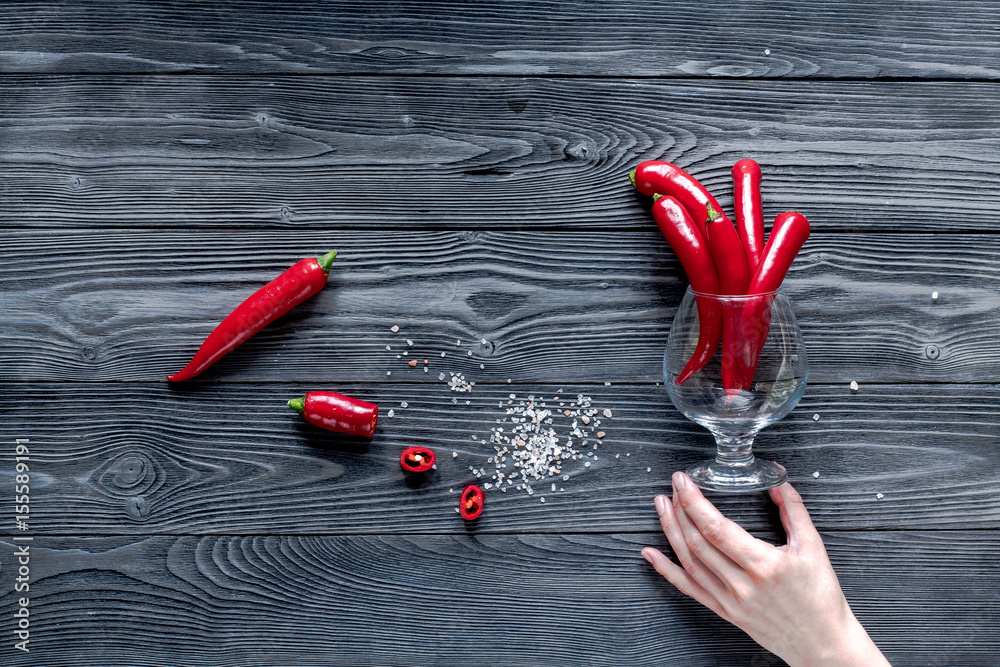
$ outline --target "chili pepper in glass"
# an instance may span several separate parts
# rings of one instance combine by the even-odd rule
[[[764,222],[760,187],[762,176],[759,164],[750,159],[741,159],[732,167],[732,177],[734,188],[734,202],[737,231],[741,240],[750,276],[755,275],[764,247]]]
[[[705,224],[707,241],[719,275],[721,295],[744,295],[750,279],[744,255],[742,243],[732,223],[721,215],[708,204],[708,218]],[[739,309],[732,308],[729,302],[721,301],[723,326],[722,341],[722,378],[727,394],[733,395],[739,392],[745,372],[741,364],[738,349],[743,343],[743,333],[741,325]]]
[[[688,210],[674,197],[656,195],[652,211],[655,221],[684,268],[692,288],[701,293],[718,294],[720,290],[720,280],[707,243]],[[717,303],[710,300],[698,300],[698,310],[700,330],[697,343],[691,351],[688,362],[677,378],[677,383],[682,383],[695,374],[712,358],[722,337],[722,313]]]
[[[307,422],[324,429],[346,434],[369,437],[373,436],[378,421],[378,405],[330,391],[315,391],[307,393],[304,397],[288,400],[288,406],[300,414]]]
[[[267,325],[280,317],[297,305],[320,291],[326,284],[330,267],[336,256],[336,251],[332,251],[318,258],[307,258],[298,262],[250,296],[219,324],[205,340],[190,362],[180,371],[166,378],[172,382],[180,382],[194,378],[240,345]]]
[[[778,291],[793,261],[809,236],[811,231],[808,221],[802,214],[794,211],[785,211],[776,217],[758,268],[748,287],[748,293],[753,296]],[[746,305],[744,315],[747,347],[742,354],[746,371],[742,385],[748,389],[752,384],[760,351],[768,335],[772,307],[768,300],[762,298]]]
[[[473,520],[479,517],[483,510],[484,506],[485,494],[479,486],[471,484],[464,488],[460,496],[459,507],[460,514],[464,520]]]
[[[717,201],[699,181],[679,167],[667,162],[654,160],[640,163],[629,175],[630,180],[640,193],[651,197],[658,194],[673,196],[688,210],[704,235],[705,229],[705,222],[708,218],[708,207],[710,206],[728,221],[722,208]]]
[[[404,449],[400,456],[400,466],[405,472],[420,473],[425,472],[433,468],[436,458],[435,453],[428,448],[419,446],[413,446]]]

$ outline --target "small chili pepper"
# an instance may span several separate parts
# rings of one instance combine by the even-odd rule
[[[308,392],[304,397],[288,401],[288,406],[301,414],[306,421],[321,428],[341,433],[371,437],[374,433],[378,418],[378,406],[374,404],[333,392],[323,391]]]
[[[195,377],[247,340],[265,326],[286,313],[292,308],[321,290],[326,284],[330,267],[336,256],[336,251],[332,251],[319,258],[309,258],[299,261],[276,278],[258,290],[227,316],[205,340],[190,362],[180,371],[166,378],[172,382],[184,381]]]
[[[628,176],[639,192],[647,196],[652,196],[656,194],[673,196],[688,210],[704,235],[704,224],[708,217],[708,205],[725,217],[723,209],[717,201],[697,179],[675,165],[662,161],[646,161],[638,165]]]
[[[657,224],[680,261],[695,292],[706,294],[718,294],[720,290],[719,278],[707,244],[687,209],[673,196],[656,196],[652,211]],[[694,353],[677,379],[677,384],[681,384],[704,367],[713,356],[722,336],[721,311],[716,300],[700,298],[696,295],[699,318],[699,338]]]
[[[810,234],[810,226],[806,218],[798,212],[788,211],[778,215],[775,220],[758,268],[748,288],[748,294],[754,295],[771,293],[779,289],[793,261]],[[746,353],[748,360],[742,386],[750,388],[760,354],[769,331],[772,298],[762,298],[745,307],[744,317],[746,320],[745,329],[749,331],[750,346]]]
[[[742,242],[745,256],[751,278],[757,269],[764,246],[764,223],[760,188],[761,178],[761,170],[759,164],[750,159],[742,159],[732,167],[732,176],[734,187],[734,202],[736,217],[736,229]]]
[[[460,497],[459,510],[463,519],[468,520],[473,520],[479,517],[483,510],[485,497],[484,493],[480,487],[474,484],[470,484],[464,488]]]
[[[425,472],[431,469],[435,462],[436,457],[433,451],[427,448],[419,446],[407,447],[401,454],[400,459],[400,465],[404,471],[408,472],[419,473]]]

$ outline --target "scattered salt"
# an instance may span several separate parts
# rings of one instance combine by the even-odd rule
[[[485,345],[488,343],[487,339],[484,338],[480,340],[481,344]]]
[[[390,351],[391,350],[391,346],[387,345],[386,348],[387,351]]]
[[[409,339],[406,340],[408,346],[413,346],[413,341]]]
[[[443,358],[446,357],[446,353],[445,352],[441,352],[440,356]]]
[[[399,327],[395,325],[393,325],[390,329],[393,333],[397,333],[399,331]]]
[[[458,454],[456,451],[453,451],[452,454],[453,458],[457,458]]]
[[[394,417],[394,414],[395,416],[394,410],[390,409],[388,413],[388,417]]]
[[[812,475],[814,478],[818,478],[820,477],[820,473],[817,471],[812,474]]]
[[[937,291],[933,291],[935,292],[932,292],[931,297],[932,301],[937,301],[939,297],[939,293]]]
[[[456,341],[456,346],[460,346],[461,345],[461,341],[462,340],[458,339]]]
[[[612,411],[609,409],[604,409],[602,415],[607,418],[611,418],[612,416]]]
[[[850,384],[850,388],[852,392],[856,392],[859,390],[859,386],[857,382],[852,380]]]
[[[884,497],[885,496],[881,493],[877,493],[876,496],[877,499],[883,499]]]
[[[387,376],[391,376],[391,371],[387,371],[386,374]]]
[[[647,467],[646,472],[649,473],[651,472],[651,467]]]
[[[608,387],[612,386],[611,385],[611,382],[607,381],[605,381],[604,385]]]
[[[507,380],[508,385],[509,384],[511,383],[511,379],[509,377]]]
[[[480,369],[485,369],[485,368],[484,364],[480,364]]]
[[[812,419],[815,421],[819,421],[820,417],[821,416],[817,413],[813,415]]]
[[[401,405],[401,408],[407,408],[408,406],[408,402],[406,401],[402,401],[400,405]]]

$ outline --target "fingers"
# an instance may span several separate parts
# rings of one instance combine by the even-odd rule
[[[681,565],[694,581],[716,598],[723,594],[727,588],[726,584],[696,555],[689,548],[680,524],[676,520],[671,503],[664,495],[656,496],[655,502],[656,508],[660,516],[661,525]]]
[[[770,490],[770,496],[779,509],[779,514],[790,543],[810,544],[822,541],[809,516],[801,497],[791,484],[787,482]]]
[[[677,471],[672,478],[675,491],[675,498],[678,498],[685,514],[693,524],[699,534],[720,552],[744,569],[752,570],[769,556],[769,546],[755,538],[734,522],[723,516],[703,495],[686,474]]]
[[[657,549],[647,547],[641,551],[641,555],[653,566],[655,570],[671,583],[682,593],[694,599],[726,620],[732,622],[722,608],[718,601],[692,578],[684,569],[675,564]]]

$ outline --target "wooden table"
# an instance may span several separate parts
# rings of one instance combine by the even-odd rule
[[[813,2],[793,3],[225,3],[199,8],[152,2],[16,3],[0,15],[0,182],[2,442],[0,550],[0,662],[4,665],[199,665],[464,664],[771,665],[781,661],[662,581],[638,555],[642,545],[665,545],[650,502],[675,471],[707,455],[711,438],[673,409],[661,385],[661,356],[685,277],[625,175],[640,160],[662,157],[684,166],[731,206],[730,166],[744,156],[763,164],[765,216],[790,208],[807,212],[815,231],[786,281],[810,354],[810,386],[794,414],[759,437],[760,451],[783,462],[817,522],[854,610],[894,665],[996,665],[1000,659],[1000,386],[1000,281],[997,3]],[[473,527],[457,518],[455,493],[494,452],[483,440],[505,415],[509,395],[553,398],[557,392],[612,411],[596,462],[527,492],[489,492],[486,513]],[[341,251],[326,289],[191,383],[177,388],[165,382],[231,307],[294,261],[332,248]],[[313,388],[337,390],[380,403],[383,417],[371,443],[313,429],[284,405]],[[757,496],[718,499],[723,512],[764,538],[783,539],[771,504]],[[15,549],[30,545],[30,654],[16,650]],[[12,510],[15,438],[30,442],[30,517],[17,531]],[[417,443],[437,449],[439,468],[424,484],[405,481],[396,462],[401,448]],[[476,383],[471,393],[454,393],[438,376],[455,371]]]

